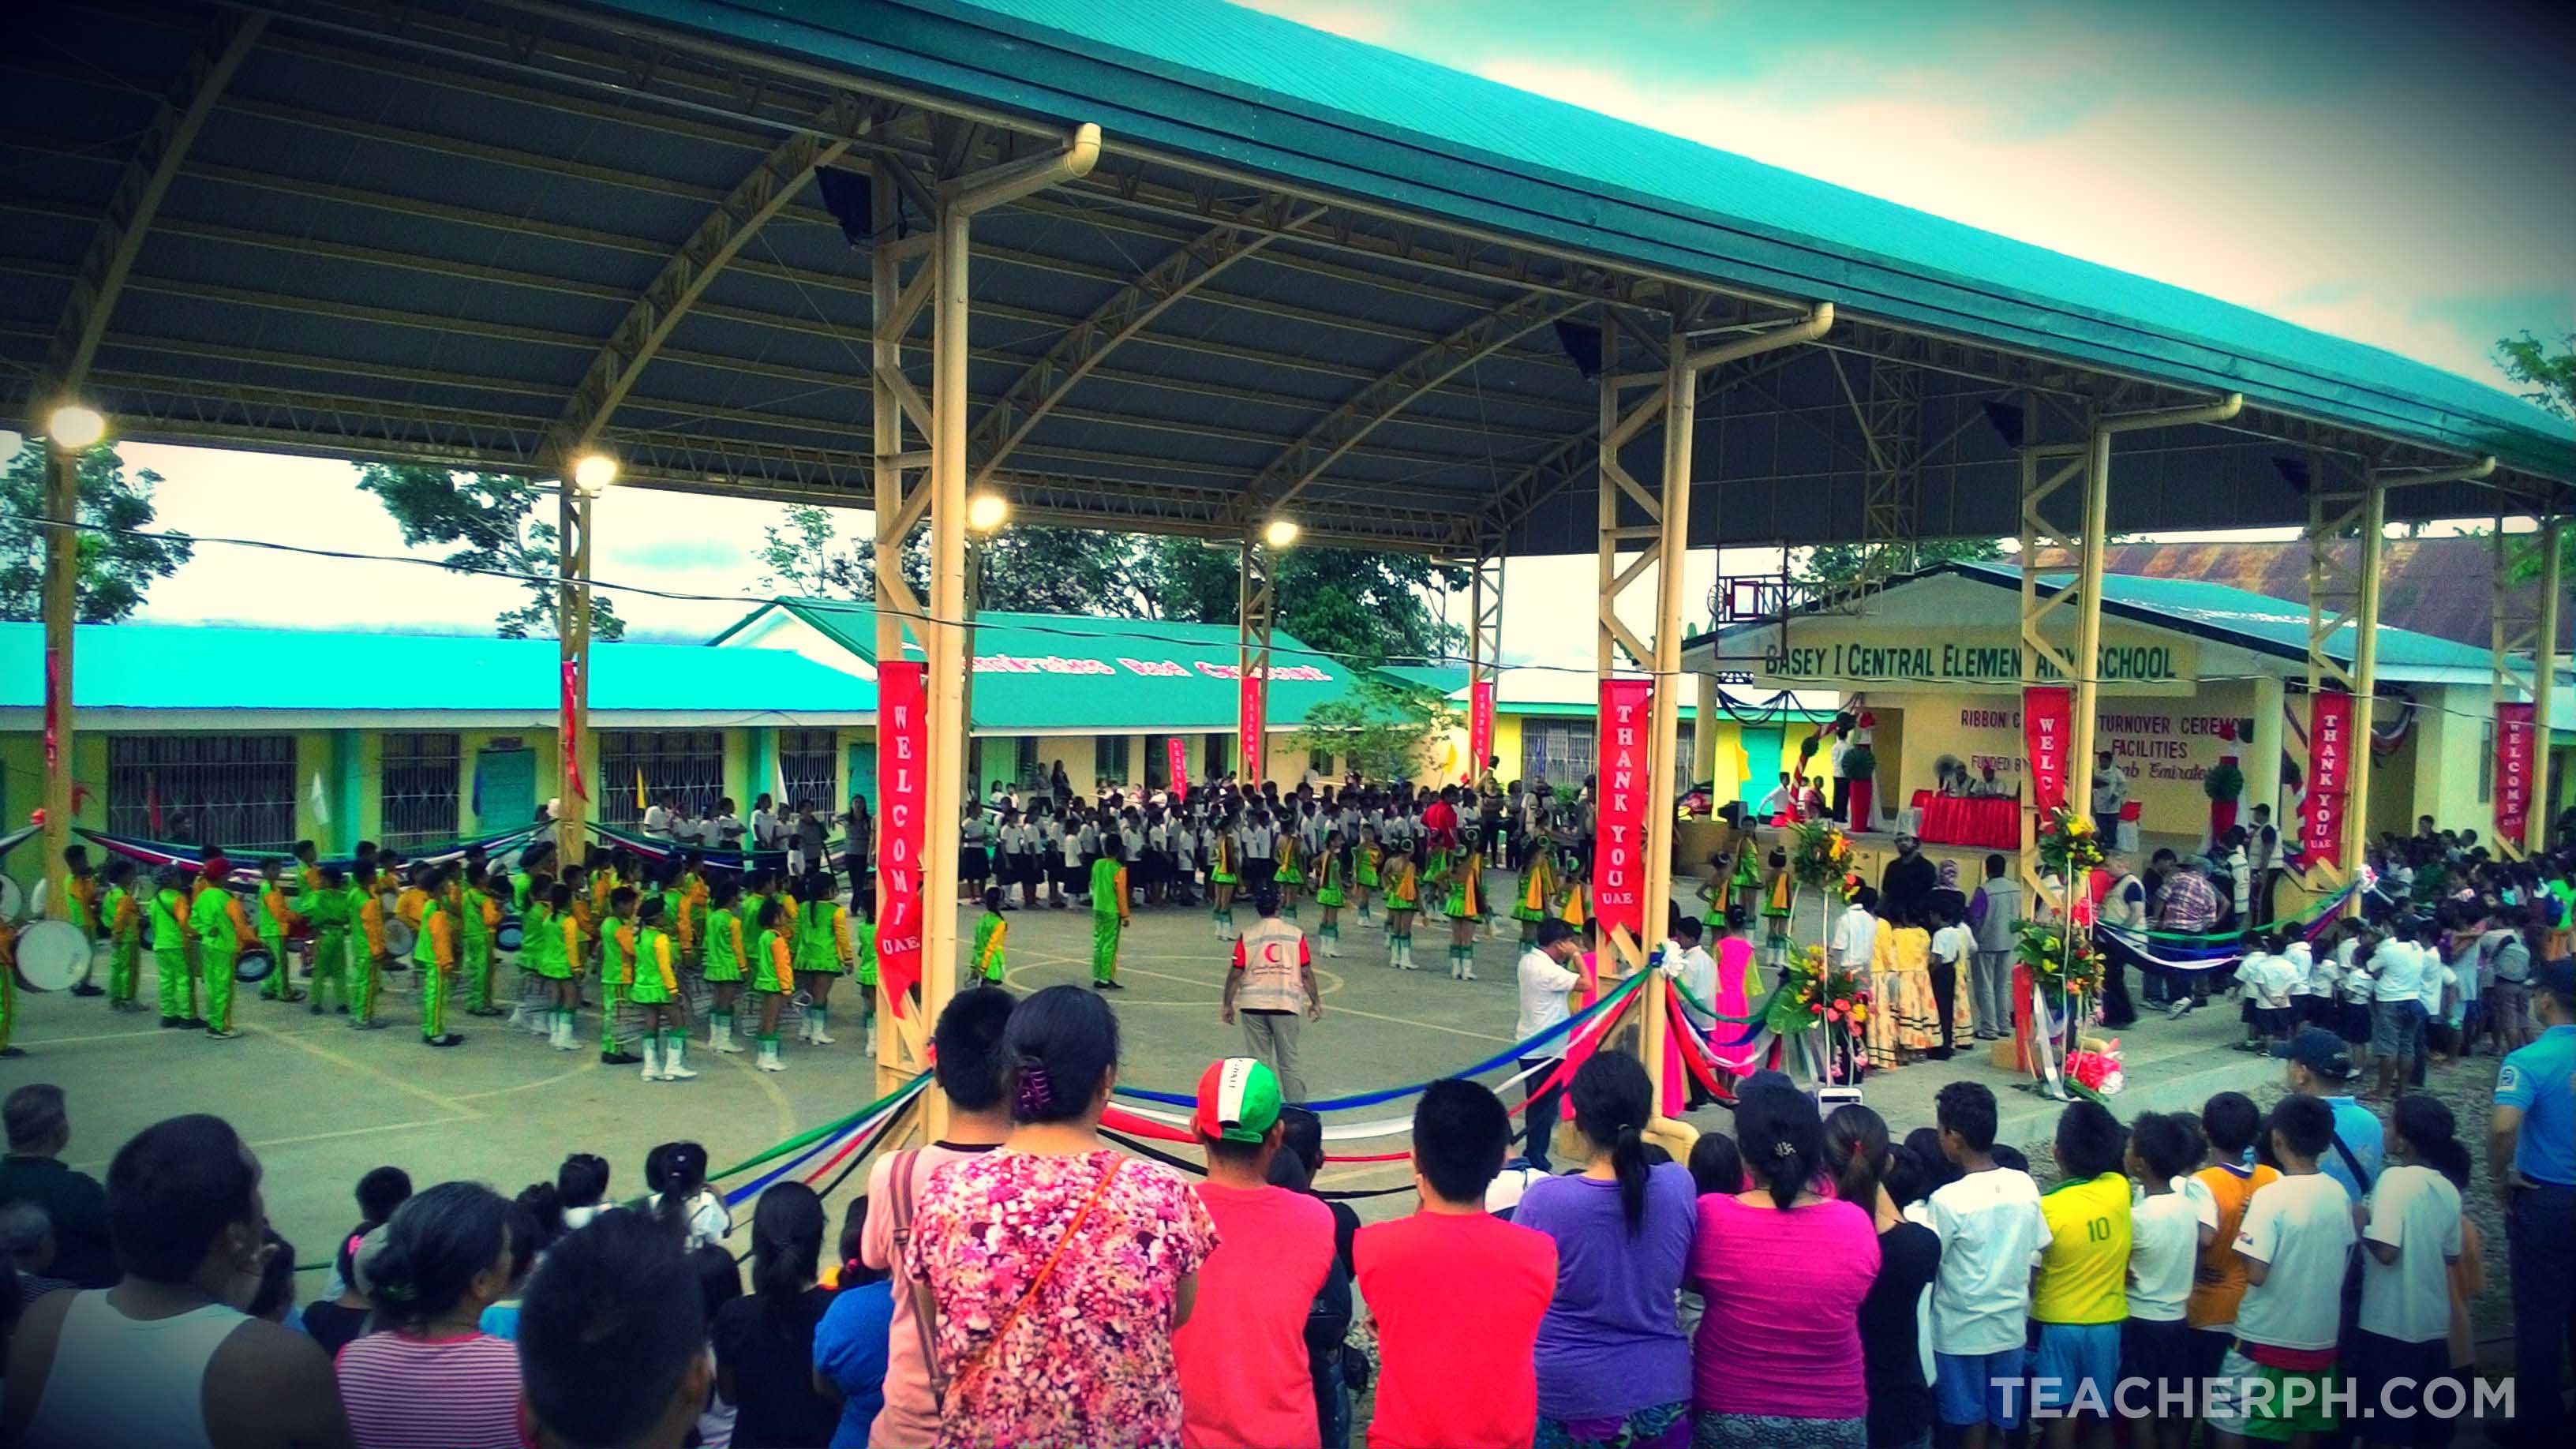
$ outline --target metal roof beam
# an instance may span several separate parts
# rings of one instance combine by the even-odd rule
[[[843,96],[816,117],[817,128],[840,138],[826,141],[801,131],[780,142],[696,227],[611,332],[567,400],[549,441],[565,466],[593,445],[600,431],[678,323],[740,249],[807,184],[816,168],[834,162],[880,118],[876,106],[856,96]]]
[[[1476,364],[1510,339],[1570,315],[1584,304],[1578,299],[1550,291],[1532,291],[1479,318],[1414,355],[1360,391],[1283,450],[1252,481],[1230,516],[1245,529],[1289,502],[1376,429],[1433,388]]]
[[[141,247],[187,154],[220,96],[267,25],[264,15],[220,14],[212,31],[188,59],[126,165],[84,258],[73,273],[71,288],[49,344],[44,365],[45,381],[33,397],[34,406],[47,407],[56,396],[78,396]]]

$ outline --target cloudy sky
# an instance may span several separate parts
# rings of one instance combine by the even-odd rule
[[[1587,0],[1574,27],[1559,0],[1255,0],[1260,8],[2093,260],[2170,281],[2499,384],[2490,350],[2501,333],[2576,329],[2576,187],[2567,186],[2568,137],[2576,134],[2569,27],[2537,7],[2266,4],[1803,4],[1676,0]],[[508,586],[395,565],[312,561],[212,544],[151,594],[147,617],[476,631],[514,601]],[[401,552],[393,526],[344,465],[134,446],[128,461],[163,473],[162,521],[203,536],[243,535],[364,552]],[[758,591],[753,549],[773,507],[641,492],[617,494],[601,508],[596,572],[604,579],[732,600]],[[1507,652],[1525,660],[1589,656],[1591,625],[1578,611],[1506,610]],[[627,598],[620,605],[643,634],[700,638],[740,614],[739,604]],[[1516,564],[1506,596],[1588,590],[1590,562]],[[248,515],[234,505],[256,480],[276,505]],[[1706,554],[1691,569],[1694,599],[1718,570]]]

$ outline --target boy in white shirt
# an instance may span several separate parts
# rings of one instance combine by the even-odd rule
[[[2319,1158],[2333,1147],[2333,1112],[2323,1099],[2293,1093],[2275,1106],[2269,1126],[2272,1154],[2283,1176],[2253,1192],[2235,1244],[2249,1284],[2238,1314],[2235,1345],[2228,1350],[2215,1380],[2206,1416],[2220,1449],[2242,1449],[2249,1437],[2277,1441],[2333,1433],[2339,1419],[2328,1396],[2335,1381],[2342,1283],[2356,1235],[2351,1199],[2339,1181],[2319,1171]],[[2249,1394],[2243,1386],[2260,1381],[2267,1389]]]
[[[1835,920],[1829,943],[1829,956],[1833,964],[1843,969],[1867,973],[1871,968],[1878,926],[1873,910],[1877,902],[1877,894],[1874,889],[1864,886],[1853,897],[1842,914]]]
[[[2190,1419],[2160,1420],[2155,1416],[2166,1402],[2183,1402],[2196,1377],[2192,1370],[2192,1335],[2186,1312],[2201,1252],[2215,1241],[2218,1219],[2215,1201],[2192,1174],[2203,1156],[2204,1142],[2198,1125],[2188,1115],[2145,1113],[2131,1125],[2124,1166],[2141,1191],[2132,1207],[2127,1310],[2121,1333],[2121,1380],[2139,1380],[2137,1405],[2145,1416],[2129,1421],[2135,1449],[2183,1449],[2190,1437]]]
[[[2422,1000],[2425,976],[2437,962],[2431,951],[2419,943],[2425,928],[2411,922],[2398,922],[2370,958],[2373,981],[2372,1016],[2372,1053],[2378,1060],[2380,1097],[2392,1097],[2402,1076],[2423,1050],[2427,1015]]]
[[[2460,1193],[2440,1166],[2466,1167],[2469,1151],[2456,1140],[2453,1113],[2438,1098],[2415,1092],[2395,1103],[2391,1144],[2396,1160],[2379,1175],[2368,1196],[2360,1309],[2348,1372],[2359,1391],[2355,1419],[2359,1438],[2391,1445],[2422,1441],[2420,1429],[2448,1424],[2431,1417],[2424,1402],[2427,1387],[2450,1375],[2450,1266],[2460,1258],[2464,1242]]]
[[[1930,1300],[1936,1405],[1940,1419],[1957,1433],[1962,1449],[1981,1449],[2018,1429],[2028,1404],[2024,1346],[2034,1267],[2051,1238],[2036,1185],[2026,1172],[1999,1167],[1993,1159],[1998,1111],[1992,1091],[1981,1083],[1957,1080],[1939,1089],[1935,1114],[1944,1154],[1963,1174],[1927,1198],[1923,1219],[1941,1240],[1942,1253]]]
[[[1941,1017],[1941,1047],[1932,1054],[1935,1060],[1947,1059],[1954,1051],[1956,1030],[1964,1024],[1973,1033],[1973,1021],[1961,1023],[1965,1003],[1959,999],[1959,985],[1971,968],[1971,959],[1976,947],[1974,934],[1960,921],[1956,907],[1946,904],[1935,906],[1935,919],[1941,923],[1930,939],[1930,969],[1936,1006]]]

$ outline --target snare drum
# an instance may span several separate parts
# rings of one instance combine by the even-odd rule
[[[14,921],[21,918],[25,904],[24,896],[15,881],[5,876],[0,876],[0,921]]]
[[[496,949],[502,952],[516,953],[523,948],[524,930],[522,918],[516,915],[508,915],[501,919],[495,929],[493,938]]]
[[[264,980],[277,968],[277,964],[263,946],[242,949],[236,956],[234,974],[237,981],[243,983],[254,983]]]
[[[16,953],[16,973],[19,981],[32,991],[45,992],[67,990],[88,976],[92,960],[92,946],[77,927],[68,922],[48,920],[28,925],[19,935]]]
[[[384,939],[388,954],[396,960],[407,963],[411,958],[417,943],[417,932],[413,926],[388,913],[384,925]]]

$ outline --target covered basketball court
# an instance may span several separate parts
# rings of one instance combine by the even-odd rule
[[[36,3],[9,53],[0,341],[8,404],[55,445],[51,521],[74,518],[73,452],[98,436],[508,471],[561,480],[566,726],[582,720],[590,520],[614,484],[873,508],[879,533],[879,657],[913,637],[929,662],[929,859],[953,858],[960,799],[970,505],[997,497],[1021,520],[1226,539],[1241,546],[1239,668],[1268,663],[1271,556],[1302,541],[1429,553],[1475,565],[1474,672],[1497,669],[1503,558],[1595,555],[1598,674],[1654,678],[1644,919],[1664,915],[1686,600],[1671,559],[1716,544],[1886,543],[1972,534],[2076,545],[2084,564],[2063,587],[2023,586],[2021,656],[2074,681],[2074,757],[2089,758],[2100,614],[2102,542],[2110,531],[2289,525],[2361,541],[2357,571],[2312,570],[2314,641],[2349,622],[2363,642],[2348,664],[2309,651],[2318,686],[2373,694],[2378,538],[2392,520],[2530,516],[2553,542],[2576,495],[2576,444],[2519,400],[2387,354],[1259,14],[1196,0],[1095,7],[1054,0],[856,0],[797,6],[667,0],[271,0],[261,3]],[[49,699],[68,698],[76,531],[53,530],[46,587]],[[2555,677],[2546,619],[2497,619],[2498,695]],[[955,880],[928,874],[925,1006],[934,1013],[954,974]],[[52,709],[46,850],[56,860],[71,817],[70,711]],[[916,599],[891,564],[904,536],[929,528],[932,588]],[[886,1033],[884,1066],[918,1071],[918,1036]],[[1644,590],[1652,624],[1632,629],[1615,606]]]

